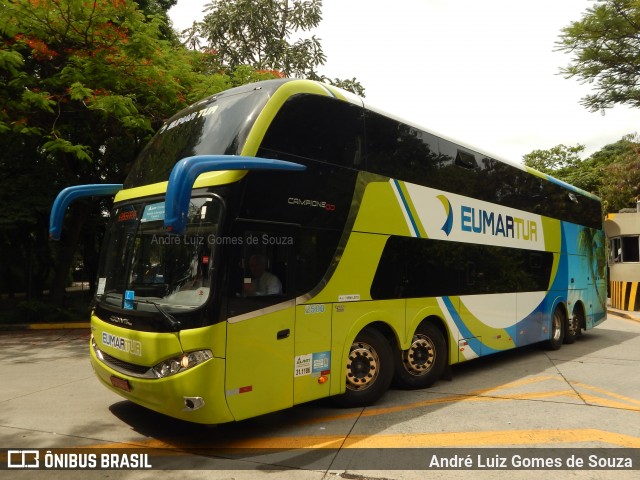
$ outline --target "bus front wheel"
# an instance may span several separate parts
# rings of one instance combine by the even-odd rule
[[[441,377],[447,364],[446,342],[442,333],[436,325],[427,322],[419,326],[414,334],[410,348],[399,352],[395,357],[395,381],[400,387],[410,389],[417,389],[429,387]]]
[[[342,406],[347,407],[367,406],[378,400],[387,390],[393,377],[393,356],[391,347],[384,335],[377,330],[370,328],[366,328],[359,333],[351,346],[347,362],[346,388],[345,393],[334,398],[335,402]]]

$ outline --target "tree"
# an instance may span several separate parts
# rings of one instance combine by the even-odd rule
[[[640,136],[630,133],[617,142],[607,145],[584,160],[580,159],[579,154],[585,149],[581,144],[574,147],[559,145],[548,150],[535,150],[523,157],[523,164],[555,177],[579,188],[599,196],[602,200],[605,213],[618,211],[623,208],[635,206],[636,199],[640,196]]]
[[[145,15],[159,16],[162,21],[159,28],[162,38],[178,42],[180,40],[171,26],[170,28],[171,22],[168,15],[168,10],[177,4],[177,0],[135,0],[139,8]]]
[[[581,20],[572,23],[563,29],[558,44],[558,49],[572,55],[572,59],[568,66],[560,70],[568,78],[574,77],[593,86],[595,93],[584,97],[580,103],[592,111],[604,110],[616,104],[625,104],[635,107],[640,106],[640,3],[636,0],[597,0],[596,4],[587,10]]]
[[[580,155],[584,150],[585,146],[579,144],[573,147],[568,147],[562,144],[560,144],[548,150],[535,150],[523,157],[524,164],[541,172],[558,176],[562,176],[562,172],[574,168],[580,164],[581,160]]]
[[[548,150],[535,150],[523,157],[523,164],[530,167],[559,179],[584,190],[595,194],[599,190],[600,184],[600,171],[596,168],[596,164],[588,159],[583,161],[580,155],[585,149],[584,145],[578,144],[575,146],[567,146],[560,144]]]
[[[147,15],[166,15],[169,9],[175,6],[178,0],[134,0],[138,5],[139,9],[143,11]]]
[[[206,7],[207,14],[202,22],[196,23],[189,29],[182,32],[186,43],[192,48],[199,48],[203,39],[207,44],[206,49],[215,54],[221,68],[225,70],[233,70],[242,65],[249,65],[258,70],[281,72],[285,77],[298,77],[325,81],[363,96],[365,88],[354,78],[349,80],[331,79],[321,76],[316,69],[327,61],[320,42],[314,34],[308,38],[298,38],[297,32],[306,32],[318,26],[322,18],[321,14],[322,0],[213,0]]]
[[[599,193],[605,202],[607,212],[617,212],[624,208],[635,207],[640,195],[640,136],[634,134],[625,136],[619,141],[605,148],[610,160],[606,164],[603,169],[602,182]],[[601,151],[600,156],[605,154]],[[594,156],[598,155],[598,151]]]
[[[53,254],[47,241],[48,216],[55,194],[66,186],[84,183],[121,183],[137,153],[164,120],[188,104],[233,85],[228,75],[201,73],[201,65],[206,64],[210,55],[186,50],[182,45],[164,37],[162,15],[144,15],[135,2],[120,0],[9,0],[0,5],[0,178],[0,224],[2,231],[0,250],[10,252],[2,274],[13,275],[30,261],[32,270],[23,287],[37,277],[36,290],[41,290],[53,262],[55,274],[51,282],[52,297],[61,303],[69,270],[79,245],[84,247],[85,263],[94,265],[104,206],[78,201],[70,210],[61,241]],[[146,2],[150,6],[170,5],[173,0]]]

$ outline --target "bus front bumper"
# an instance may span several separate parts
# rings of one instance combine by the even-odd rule
[[[111,368],[98,358],[94,346],[90,345],[91,364],[96,375],[104,386],[121,396],[139,405],[171,417],[202,424],[216,424],[235,421],[226,403],[224,386],[225,370],[225,359],[214,357],[186,371],[164,378],[141,378],[125,375]]]

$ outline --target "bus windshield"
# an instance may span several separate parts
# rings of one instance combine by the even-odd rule
[[[198,155],[212,155],[216,154],[239,155],[245,142],[248,133],[261,109],[269,98],[265,91],[224,94],[204,100],[181,112],[167,121],[141,153],[137,159],[125,182],[125,189],[167,180],[174,165],[183,158]]]
[[[210,264],[223,208],[221,202],[214,197],[196,197],[191,199],[185,235],[168,235],[163,229],[164,202],[132,204],[115,208],[106,235],[98,275],[97,297],[98,301],[125,309],[137,309],[146,304],[174,311],[192,309],[204,305],[210,294]]]

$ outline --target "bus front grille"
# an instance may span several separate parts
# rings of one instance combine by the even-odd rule
[[[146,366],[142,366],[123,361],[112,356],[99,349],[94,339],[92,337],[92,346],[97,357],[101,362],[120,373],[131,376],[141,378],[155,379],[159,377],[152,368]]]

